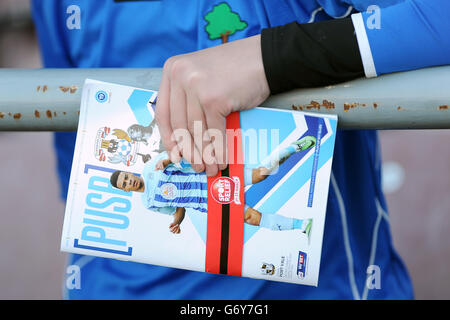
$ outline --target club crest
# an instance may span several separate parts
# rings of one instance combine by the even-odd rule
[[[134,165],[138,158],[139,147],[139,143],[131,139],[126,132],[120,129],[113,129],[112,132],[110,127],[102,127],[97,131],[94,154],[96,159],[100,161],[107,161],[114,164],[122,163],[127,166],[131,166]]]

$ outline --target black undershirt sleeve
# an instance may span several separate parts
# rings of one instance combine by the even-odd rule
[[[364,71],[352,21],[349,17],[345,19],[332,20],[306,24],[290,23],[286,25],[262,30],[261,37],[261,43],[263,62],[268,83],[272,94],[276,94],[298,88],[315,87],[324,86],[347,81],[364,76]]]

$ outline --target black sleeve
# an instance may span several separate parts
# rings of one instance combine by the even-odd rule
[[[261,37],[261,43],[263,62],[268,83],[272,94],[288,91],[296,88],[300,88],[324,86],[350,80],[364,76],[364,71],[352,21],[349,17],[345,19],[332,20],[306,24],[299,24],[295,22],[282,26],[262,30]]]

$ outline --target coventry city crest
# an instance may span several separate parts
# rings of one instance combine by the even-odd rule
[[[139,143],[131,139],[126,132],[120,129],[114,129],[112,130],[108,127],[102,127],[97,132],[95,143],[95,147],[94,156],[100,161],[107,161],[113,164],[122,163],[127,166],[132,166],[137,161],[139,148]]]
[[[102,161],[107,161],[113,164],[121,163],[127,166],[133,166],[140,156],[144,164],[154,156],[164,151],[159,133],[156,126],[156,122],[152,121],[148,126],[144,126],[136,124],[129,126],[126,132],[120,129],[112,129],[106,126],[98,129],[95,140],[95,147],[94,154],[97,160]],[[140,151],[141,148],[144,152]]]

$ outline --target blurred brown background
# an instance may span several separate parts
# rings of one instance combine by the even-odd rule
[[[2,183],[0,195],[0,216],[2,220],[0,227],[0,299],[61,299],[65,271],[66,255],[59,251],[59,245],[65,204],[60,200],[51,133],[26,133],[0,132],[0,144],[1,148],[0,173]],[[409,269],[418,299],[450,299],[450,210],[450,146],[450,130],[427,130],[381,131],[380,136],[384,168],[383,181],[389,208],[391,226],[395,246]],[[39,51],[30,17],[28,0],[0,0],[0,68],[37,68],[41,66]]]

